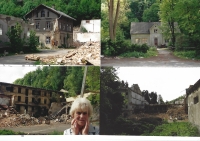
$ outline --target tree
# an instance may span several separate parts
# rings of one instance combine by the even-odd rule
[[[69,69],[66,73],[68,74],[66,78],[64,80],[64,85],[63,87],[67,90],[69,91],[70,96],[75,96],[79,94],[80,94],[81,90],[82,83],[83,77],[83,67],[71,67],[71,69]]]
[[[162,0],[161,4],[160,5],[160,10],[159,15],[164,28],[162,28],[163,32],[164,32],[170,35],[171,43],[172,41],[172,46],[175,46],[176,36],[175,34],[177,30],[177,26],[175,24],[176,20],[175,19],[175,5],[178,0]],[[164,30],[165,29],[167,30]]]
[[[198,52],[200,49],[200,23],[199,25],[200,20],[200,16],[199,12],[200,6],[199,0],[187,1],[189,0],[180,0],[176,3],[175,8],[175,17],[179,25],[179,27],[181,31],[186,37],[186,38],[190,40],[190,45],[196,47],[196,53],[198,56],[199,52]]]
[[[93,91],[99,91],[100,89],[100,78],[99,80],[100,76],[100,67],[96,67],[93,66],[89,67],[88,67],[86,79],[86,84],[85,88],[88,90]]]
[[[10,41],[10,46],[13,52],[18,52],[22,51],[23,44],[24,42],[21,38],[22,28],[21,30],[21,25],[19,23],[15,23],[17,24],[13,27],[9,28],[7,33],[6,34],[8,37]]]
[[[143,14],[142,19],[144,22],[158,22],[159,20],[158,12],[159,10],[159,3],[155,3],[151,5],[151,7],[145,10],[144,10]]]
[[[117,118],[121,115],[124,102],[124,98],[123,95],[117,90],[120,88],[121,84],[117,75],[117,69],[112,67],[101,67],[101,73],[100,78],[101,82],[100,89],[101,92],[100,97],[101,101],[100,108],[100,131],[101,134],[109,134],[107,135],[115,134],[118,127],[119,127],[116,123]],[[115,127],[118,126],[117,128]]]
[[[35,52],[37,49],[37,45],[38,47],[39,43],[38,39],[35,34],[36,34],[35,31],[31,30],[30,33],[30,37],[28,39],[28,43],[29,49],[31,52]]]

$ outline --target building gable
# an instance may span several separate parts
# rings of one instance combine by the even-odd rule
[[[49,11],[57,15],[57,18],[61,17],[62,16],[63,16],[72,20],[77,20],[64,13],[60,11],[56,10],[55,9],[42,4],[38,6],[25,15],[25,17],[26,19],[30,17],[33,17],[34,14],[37,18],[37,13],[35,12],[40,12],[38,13],[38,17],[41,17],[45,15],[45,17],[48,17],[48,11]],[[42,10],[45,10],[47,11],[44,11],[44,14]],[[39,11],[38,10],[39,8]]]

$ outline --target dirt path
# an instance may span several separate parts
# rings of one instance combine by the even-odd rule
[[[157,67],[199,67],[200,65],[200,61],[196,60],[182,59],[177,57],[173,55],[171,51],[165,48],[161,48],[163,49],[157,49],[158,51],[158,56],[156,56],[149,58],[121,58],[117,57],[113,58],[109,58],[105,57],[101,59],[101,65],[104,66],[131,66],[144,67],[142,66],[152,67],[156,66]]]

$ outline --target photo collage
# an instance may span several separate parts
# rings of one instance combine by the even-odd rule
[[[28,139],[33,140],[57,139],[66,140],[66,135],[99,135],[97,136],[67,136],[68,139],[83,140],[114,140],[118,141],[145,140],[200,140],[200,38],[200,5],[199,0],[190,1],[186,0],[0,0],[0,138],[4,141],[17,140],[24,141]]]

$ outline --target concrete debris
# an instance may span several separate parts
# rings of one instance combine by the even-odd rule
[[[45,64],[49,64],[64,65],[89,65],[100,66],[100,42],[87,42],[83,45],[82,45],[76,49],[75,49],[67,54],[65,55],[58,55],[45,57],[41,57],[31,54],[33,55],[26,55],[25,58],[27,60],[40,61]]]
[[[29,55],[27,55],[25,56],[25,60],[29,60],[36,61],[40,60],[40,57],[33,54]]]
[[[99,66],[100,64],[100,42],[86,42],[85,44],[74,50],[65,55],[61,56],[60,55],[55,56],[51,56],[51,58],[48,57],[44,58],[40,58],[40,61],[46,64],[50,64],[65,65],[92,65]]]

